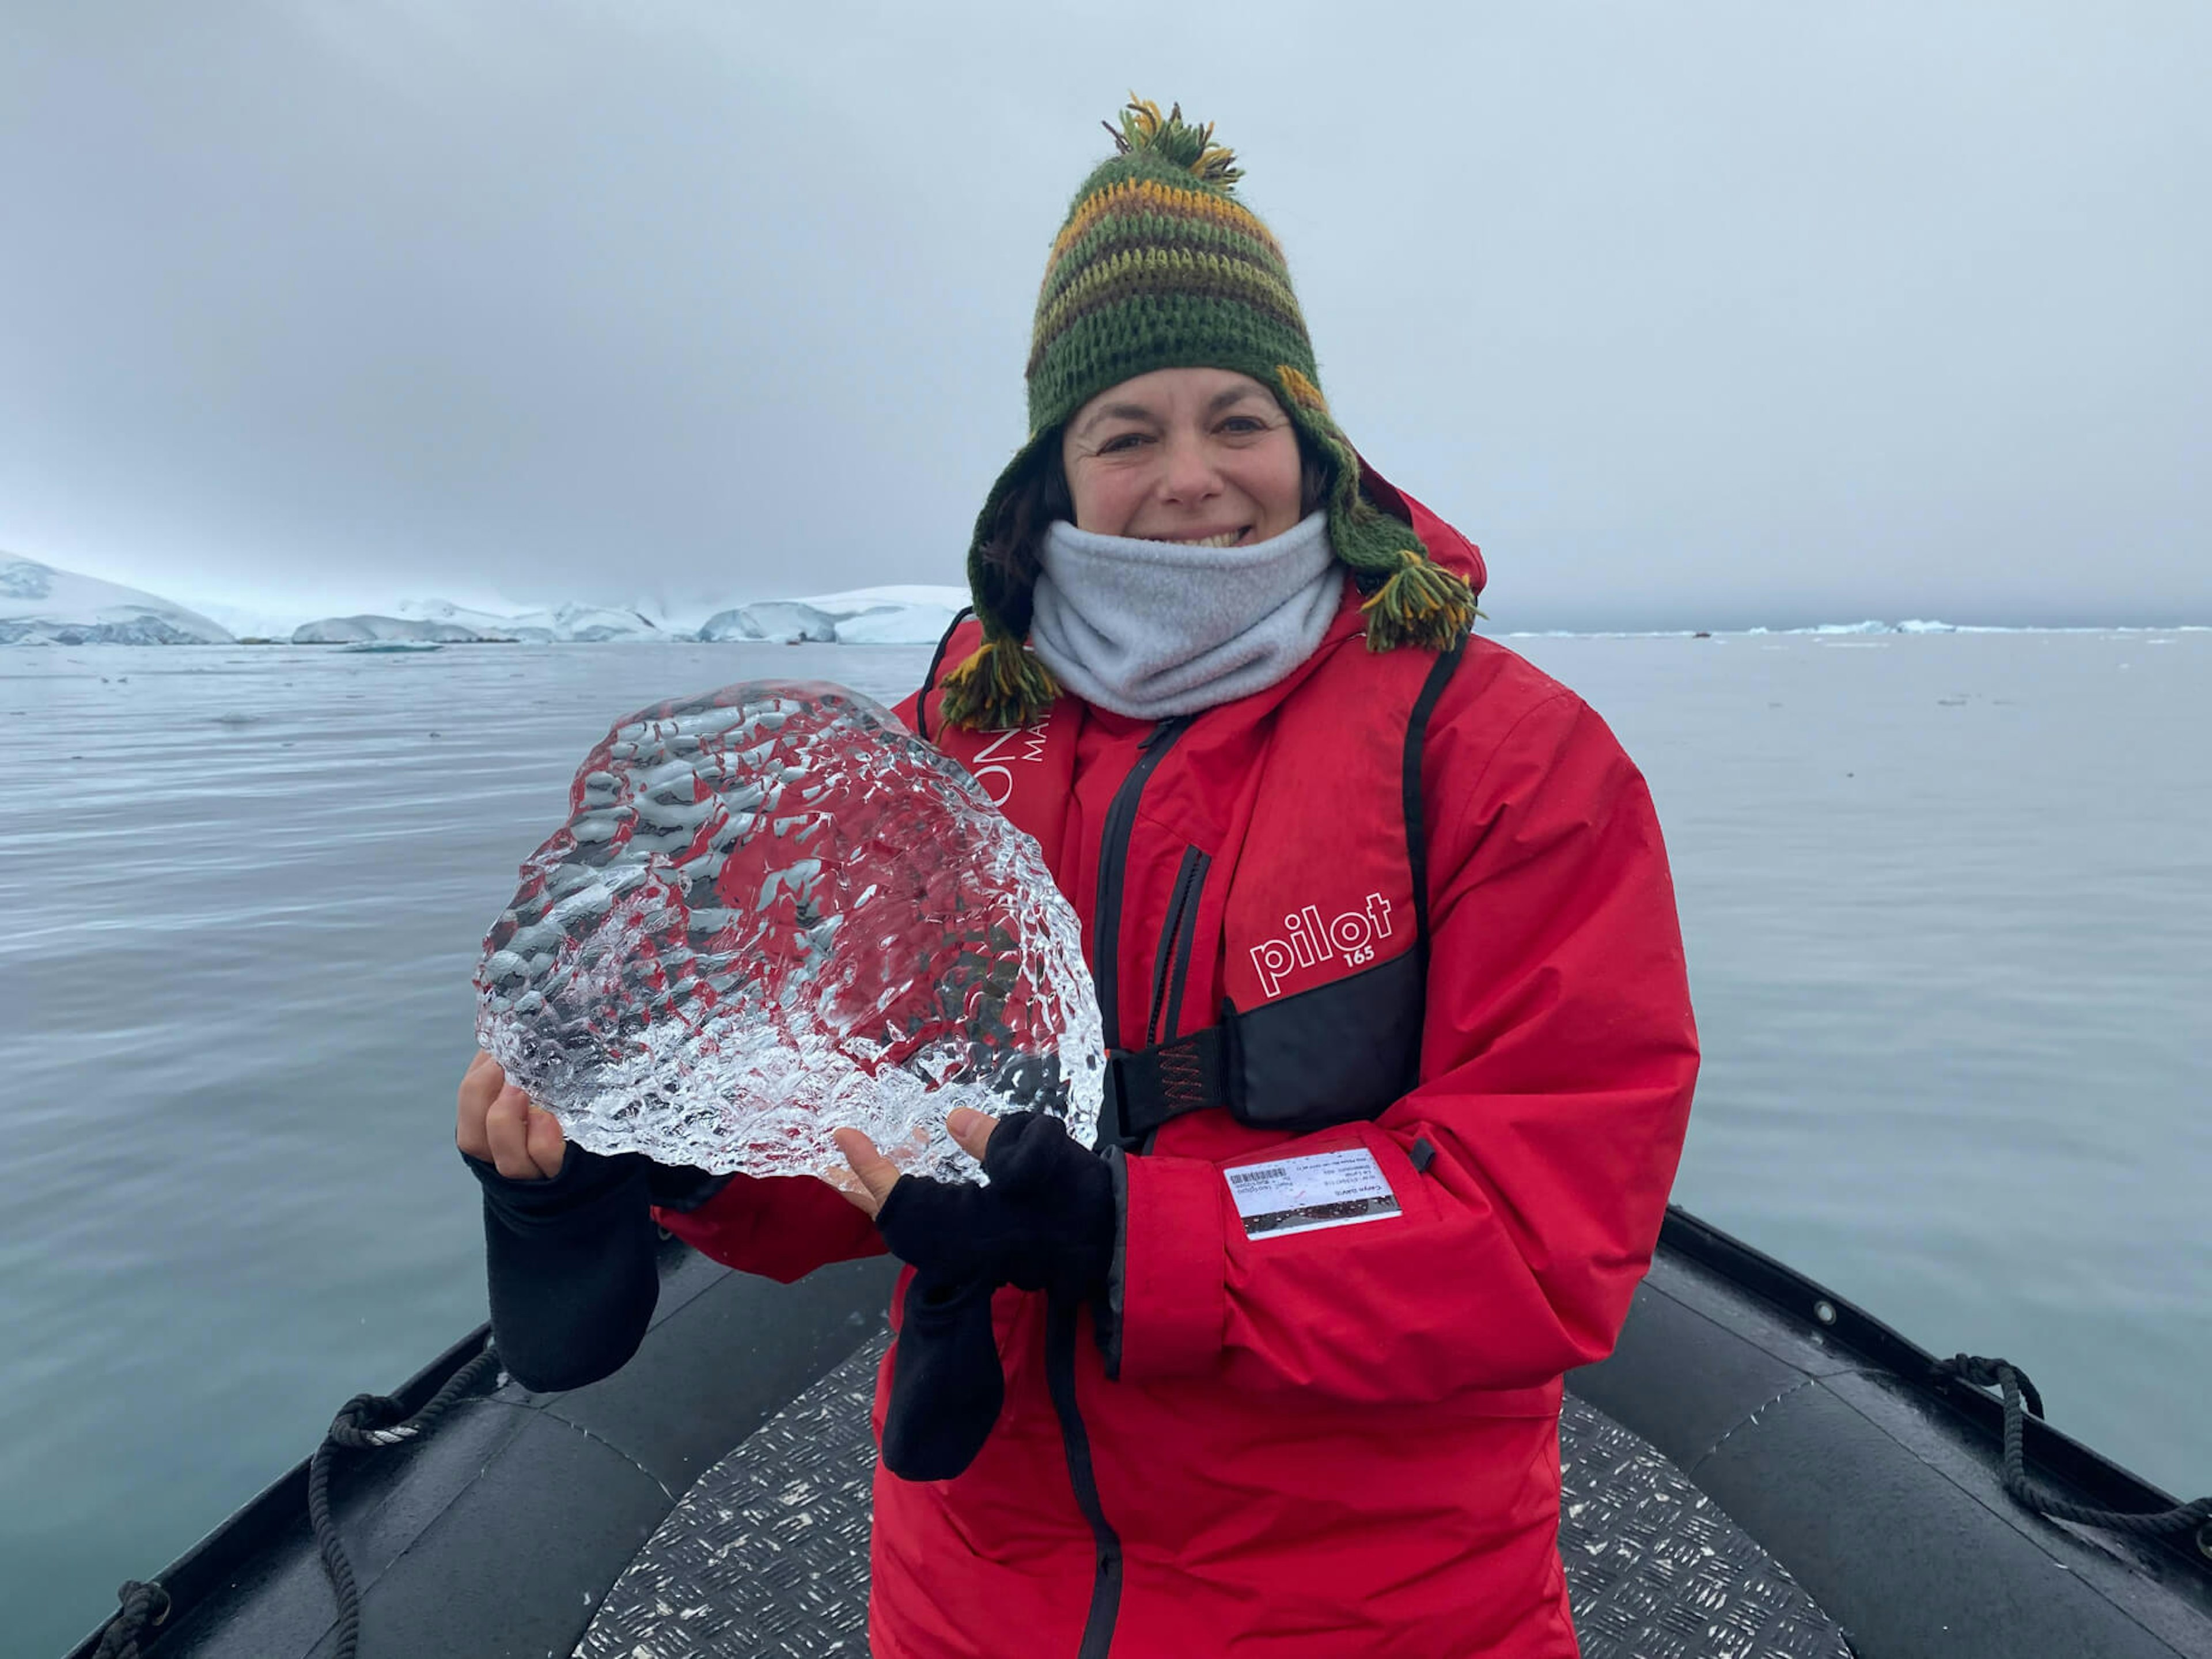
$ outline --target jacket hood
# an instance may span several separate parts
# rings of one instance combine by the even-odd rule
[[[1468,579],[1478,599],[1486,585],[1486,563],[1478,546],[1414,498],[1393,485],[1363,456],[1358,456],[1361,487],[1376,506],[1409,523],[1426,546],[1433,562]]]

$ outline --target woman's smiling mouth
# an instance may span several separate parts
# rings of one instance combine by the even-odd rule
[[[1225,548],[1237,544],[1250,532],[1249,525],[1203,537],[1162,537],[1155,538],[1182,545],[1210,548]]]

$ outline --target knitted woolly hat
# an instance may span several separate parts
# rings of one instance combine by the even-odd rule
[[[1381,510],[1360,491],[1358,461],[1322,396],[1314,355],[1279,246],[1263,222],[1236,198],[1234,154],[1212,143],[1212,131],[1133,97],[1112,132],[1118,153],[1094,170],[1080,187],[1050,252],[1039,298],[1027,371],[1030,438],[994,484],[979,517],[967,564],[984,645],[945,677],[944,718],[957,725],[1000,730],[1033,721],[1059,693],[1048,671],[1024,646],[1030,619],[1030,594],[981,558],[1002,503],[1076,411],[1097,394],[1131,378],[1167,368],[1217,368],[1243,374],[1271,389],[1327,476],[1323,495],[1332,548],[1365,594],[1367,645],[1376,651],[1412,644],[1441,651],[1464,639],[1475,615],[1474,592],[1461,576],[1433,563],[1410,526]]]

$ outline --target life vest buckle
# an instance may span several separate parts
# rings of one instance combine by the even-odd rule
[[[1212,1108],[1232,1109],[1232,1021],[1224,1022],[1139,1051],[1112,1050],[1107,1057],[1100,1121],[1102,1142],[1134,1149],[1162,1125],[1189,1112]]]

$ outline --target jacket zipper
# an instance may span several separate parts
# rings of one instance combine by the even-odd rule
[[[1096,1484],[1089,1442],[1077,1397],[1075,1366],[1079,1307],[1055,1300],[1048,1303],[1045,1360],[1048,1386],[1059,1421],[1073,1495],[1093,1536],[1097,1552],[1093,1591],[1077,1659],[1106,1659],[1112,1643],[1121,1591],[1122,1555],[1119,1537],[1103,1514]],[[1191,722],[1185,715],[1158,722],[1139,744],[1138,757],[1113,797],[1104,829],[1092,933],[1097,960],[1094,972],[1106,1048],[1120,1047],[1117,963],[1123,878],[1137,806],[1146,782],[1167,750]]]
[[[1117,963],[1123,879],[1135,815],[1144,786],[1163,756],[1191,722],[1188,715],[1159,721],[1140,743],[1137,758],[1110,804],[1103,837],[1101,861],[1092,932],[1097,959],[1093,975],[1102,1015],[1105,1047],[1109,1050],[1121,1048]]]
[[[1074,1361],[1079,1306],[1054,1297],[1047,1304],[1046,1368],[1048,1389],[1062,1430],[1064,1453],[1078,1506],[1091,1528],[1097,1552],[1093,1590],[1076,1659],[1107,1659],[1116,1624],[1122,1578],[1122,1557],[1119,1537],[1103,1515],[1097,1488],[1087,1435],[1076,1396]]]
[[[1195,896],[1202,886],[1209,858],[1194,846],[1185,850],[1173,890],[1168,918],[1160,937],[1156,957],[1152,995],[1143,1047],[1147,1049],[1176,1033],[1182,994],[1194,933]]]

